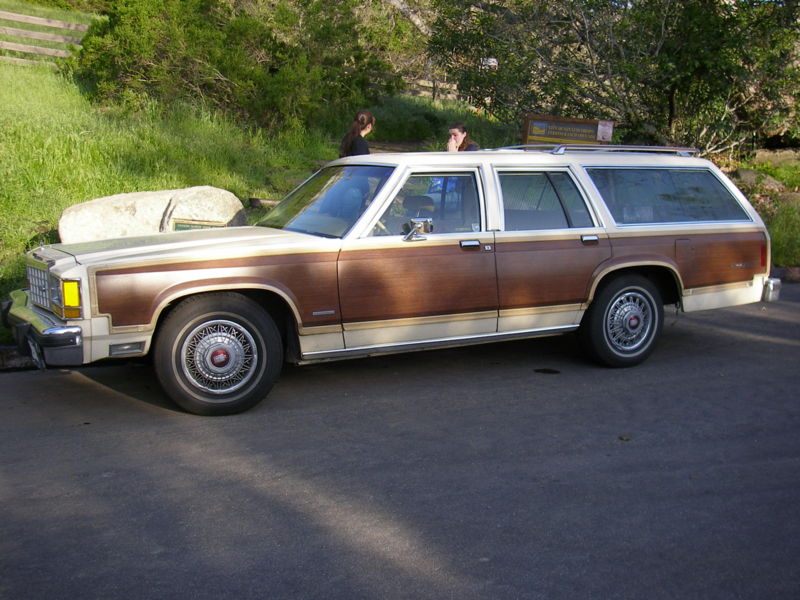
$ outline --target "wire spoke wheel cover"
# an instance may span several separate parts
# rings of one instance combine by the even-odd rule
[[[615,301],[610,305],[606,314],[605,325],[605,331],[609,344],[620,352],[634,352],[646,342],[653,327],[653,308],[651,304],[652,300],[647,298],[640,291],[629,291],[617,297]]]
[[[202,390],[215,394],[224,394],[237,390],[247,383],[254,375],[254,368],[258,359],[258,351],[254,340],[248,331],[234,322],[227,320],[217,320],[204,323],[198,326],[188,334],[181,349],[183,360],[183,370],[188,380]]]

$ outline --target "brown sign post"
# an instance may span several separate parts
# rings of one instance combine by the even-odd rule
[[[523,137],[522,144],[553,143],[567,143],[598,144],[611,142],[613,133],[614,121],[563,118],[559,117],[538,115],[525,115],[524,120]]]

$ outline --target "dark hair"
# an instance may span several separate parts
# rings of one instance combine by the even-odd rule
[[[361,110],[356,113],[355,117],[347,134],[341,142],[339,152],[340,157],[349,156],[353,142],[360,135],[362,130],[370,125],[375,126],[375,118],[368,110]]]
[[[477,145],[470,137],[467,131],[464,123],[460,122],[455,123],[448,128],[448,131],[455,129],[462,133],[466,134],[464,138],[458,148],[458,151],[463,151],[467,149],[470,145],[475,145],[477,148]]]

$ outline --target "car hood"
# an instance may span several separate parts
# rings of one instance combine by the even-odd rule
[[[254,254],[280,254],[297,252],[322,251],[337,251],[341,243],[340,239],[330,239],[304,234],[261,227],[249,226],[243,227],[215,228],[93,241],[70,244],[55,244],[33,252],[46,252],[54,256],[57,252],[69,255],[79,264],[86,267],[111,266],[136,262],[174,260],[193,260],[216,259]]]

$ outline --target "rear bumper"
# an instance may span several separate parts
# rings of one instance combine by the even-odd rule
[[[16,290],[10,293],[10,300],[2,304],[2,320],[4,325],[10,329],[21,354],[31,357],[38,367],[43,368],[47,366],[77,366],[83,364],[83,333],[80,327],[68,324],[53,315],[30,304],[26,290]]]
[[[777,278],[767,278],[764,284],[762,299],[763,301],[768,302],[778,301],[780,296],[780,292],[782,284],[781,280]]]

